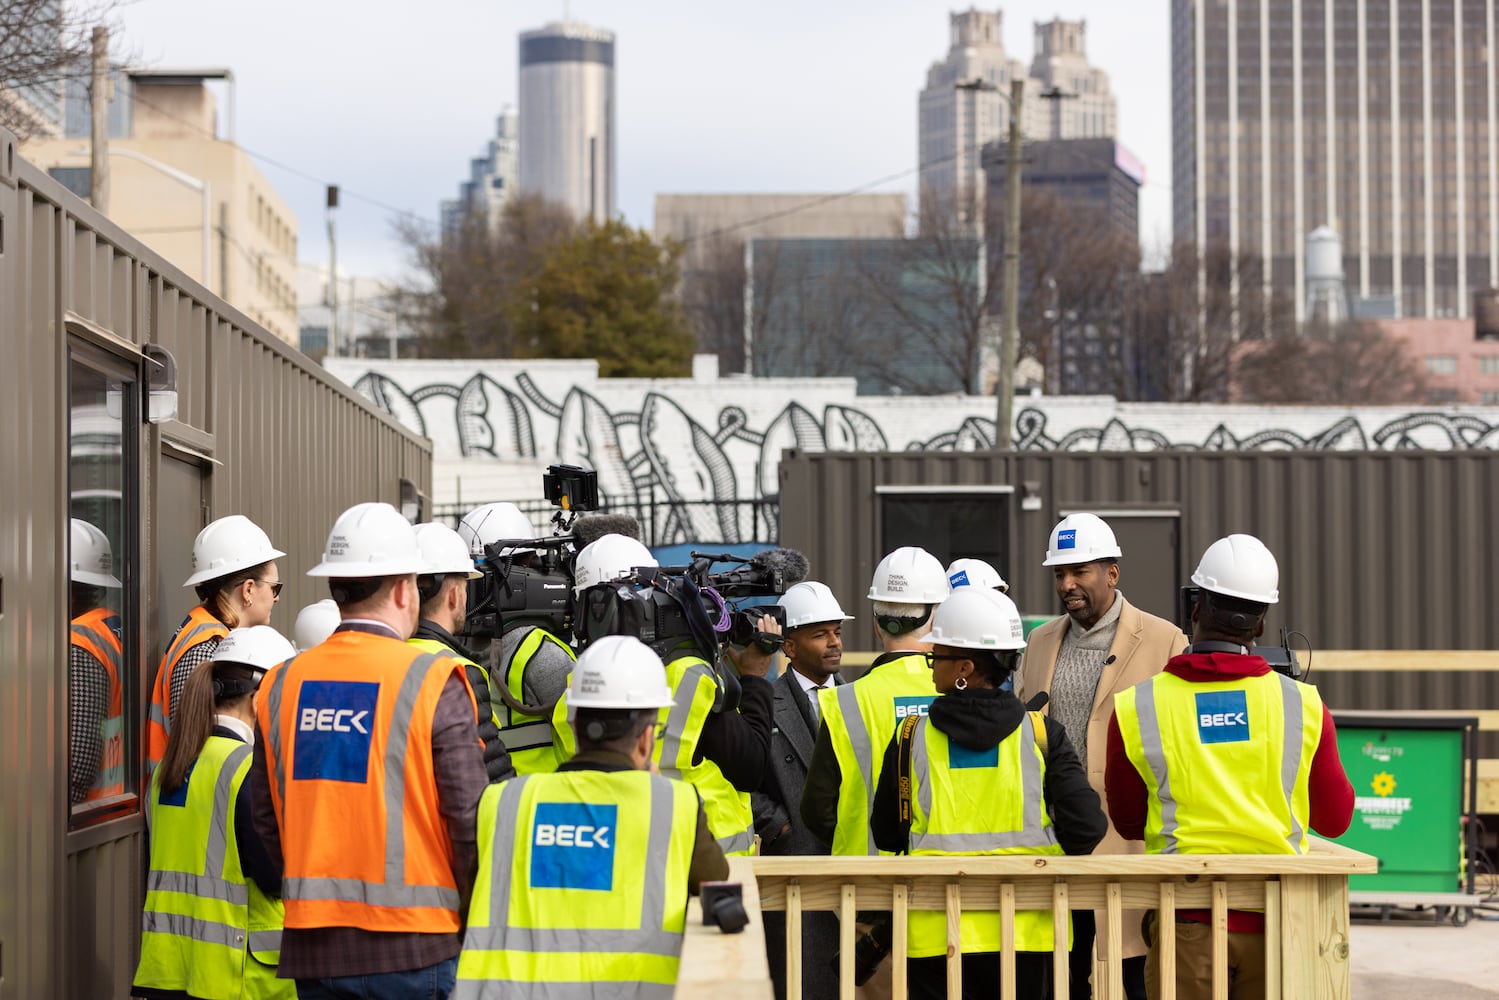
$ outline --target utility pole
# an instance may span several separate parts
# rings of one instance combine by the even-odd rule
[[[1015,373],[1018,357],[1018,303],[1022,149],[1022,133],[1021,126],[1025,79],[1017,76],[1011,81],[1010,114],[1007,159],[1007,210],[1003,267],[1003,292],[1005,303],[1005,317],[999,362],[995,443],[998,449],[1009,449],[1012,443],[1011,434]]]
[[[100,24],[94,27],[92,33],[92,48],[90,94],[91,125],[90,200],[94,208],[102,214],[108,215],[109,188],[108,147],[109,64],[108,53],[109,29]]]
[[[335,215],[339,200],[339,188],[335,185],[329,185],[326,192],[327,224],[329,255],[329,295],[330,317],[326,357],[336,357],[338,338],[338,282],[336,264]]]

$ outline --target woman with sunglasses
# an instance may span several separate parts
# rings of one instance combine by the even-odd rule
[[[1025,644],[1019,612],[1010,598],[995,590],[968,587],[956,590],[934,613],[928,658],[938,696],[926,717],[908,717],[887,749],[871,816],[871,829],[878,848],[914,855],[1088,854],[1106,832],[1106,819],[1062,726],[1032,711],[1001,686],[1014,669]],[[912,910],[908,922],[908,984],[911,998],[945,998],[947,937],[945,912]],[[965,911],[961,917],[962,994],[965,998],[992,995],[1001,973],[1001,918],[999,912]],[[1017,998],[1050,997],[1054,918],[1049,911],[1016,911],[1014,922]],[[904,803],[899,789],[902,776],[910,779]]]
[[[254,694],[267,670],[295,655],[293,645],[267,625],[234,629],[217,645],[210,660],[195,668],[184,687],[175,724],[163,760],[151,779],[147,809],[150,855],[140,957],[132,995],[155,1000],[291,1000],[297,995],[294,980],[276,978],[283,918],[279,875],[252,823],[249,776],[254,738]]]
[[[193,546],[193,572],[182,586],[194,588],[200,603],[192,609],[167,644],[153,689],[147,724],[147,773],[155,769],[163,760],[177,705],[187,681],[197,666],[210,658],[219,642],[232,628],[268,625],[282,588],[276,559],[286,554],[273,547],[266,533],[244,515],[230,515],[211,522],[199,532]]]

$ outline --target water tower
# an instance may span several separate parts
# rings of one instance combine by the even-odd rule
[[[1343,269],[1343,261],[1341,237],[1332,227],[1325,225],[1315,229],[1307,236],[1306,253],[1306,281],[1307,297],[1305,314],[1308,321],[1321,321],[1330,325],[1346,321],[1349,315]]]

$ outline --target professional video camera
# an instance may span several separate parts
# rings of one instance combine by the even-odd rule
[[[571,465],[552,465],[543,474],[543,491],[557,510],[553,516],[555,535],[541,538],[497,540],[484,546],[485,555],[478,567],[485,575],[470,582],[465,636],[491,640],[506,628],[523,624],[533,624],[565,639],[572,633],[574,612],[572,599],[574,539],[570,533],[578,512],[598,509],[597,475],[593,470]]]
[[[1312,652],[1310,644],[1305,634],[1283,626],[1280,633],[1281,645],[1256,645],[1250,648],[1249,654],[1262,657],[1274,671],[1295,680],[1304,680],[1309,675]],[[1188,584],[1179,589],[1178,618],[1180,626],[1189,637],[1193,634],[1192,613],[1201,595],[1201,588]],[[1299,636],[1306,645],[1307,665],[1304,670],[1295,651],[1289,643],[1292,636]]]

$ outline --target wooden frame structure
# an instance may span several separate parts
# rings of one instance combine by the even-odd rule
[[[771,997],[761,911],[786,912],[788,1000],[801,1000],[801,917],[809,909],[840,913],[840,1000],[854,998],[855,913],[888,909],[894,918],[893,997],[906,998],[905,948],[908,912],[912,908],[947,912],[949,998],[962,996],[958,922],[963,909],[997,911],[1002,915],[1002,973],[999,996],[1007,1000],[1015,996],[1014,919],[1016,910],[1053,909],[1057,938],[1065,939],[1067,910],[1102,909],[1109,913],[1107,960],[1095,966],[1095,997],[1123,998],[1120,929],[1125,910],[1154,909],[1165,916],[1159,921],[1163,967],[1175,966],[1175,912],[1179,907],[1212,911],[1215,997],[1228,998],[1228,910],[1263,909],[1266,917],[1267,1000],[1345,1000],[1350,993],[1348,875],[1375,872],[1377,859],[1315,838],[1309,855],[1217,855],[1044,857],[831,857],[731,859],[731,878],[742,882],[751,923],[743,935],[728,936],[703,925],[695,901],[690,914],[677,993],[679,1000],[721,1000]],[[1067,952],[1054,952],[1054,996],[1068,996]],[[1162,982],[1162,1000],[1176,1000],[1174,979]]]

